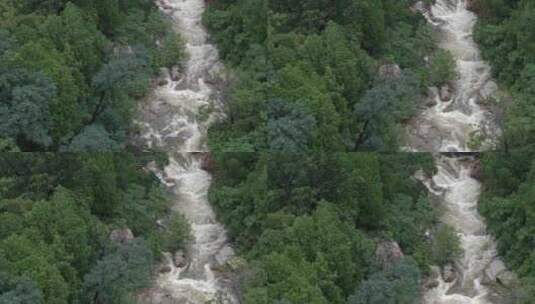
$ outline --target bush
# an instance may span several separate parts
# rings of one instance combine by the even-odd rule
[[[176,33],[170,33],[166,35],[166,36],[162,44],[162,48],[157,58],[158,66],[162,66],[170,68],[175,65],[179,65],[183,61],[185,56],[184,47],[184,43],[181,37]]]
[[[445,225],[441,225],[437,230],[434,237],[432,245],[432,259],[434,263],[440,266],[444,266],[446,264],[454,262],[460,255],[462,251],[460,245],[460,240],[456,232],[452,227]]]
[[[455,60],[450,52],[445,50],[438,50],[435,54],[431,59],[429,71],[429,81],[432,85],[439,86],[451,81],[455,78],[456,74],[455,68],[456,66]]]
[[[168,223],[167,231],[165,233],[163,237],[164,242],[164,248],[168,251],[173,252],[179,249],[183,249],[190,239],[191,239],[190,228],[189,224],[187,220],[183,215],[179,213],[175,213]]]

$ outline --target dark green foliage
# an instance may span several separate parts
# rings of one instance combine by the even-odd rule
[[[8,299],[22,303],[55,303],[59,304],[78,303],[124,303],[133,291],[148,285],[154,256],[158,256],[164,240],[157,228],[156,222],[168,212],[168,201],[163,193],[158,180],[142,170],[142,165],[156,157],[149,155],[133,156],[127,153],[56,154],[34,153],[1,153],[0,158],[0,267],[9,280],[0,273],[0,304]],[[129,227],[138,239],[126,244],[120,245],[110,243],[109,236],[111,229]],[[180,234],[172,236],[176,244],[184,244]],[[21,290],[27,290],[28,302],[20,294]]]
[[[184,248],[191,239],[190,230],[191,229],[189,223],[184,216],[176,212],[171,218],[167,224],[167,228],[164,236],[163,237],[163,242],[164,246],[167,251],[174,252],[179,249]]]
[[[2,16],[0,38],[0,121],[0,137],[11,140],[22,151],[55,151],[59,149],[73,151],[113,151],[124,145],[126,134],[131,128],[132,113],[136,109],[135,101],[146,93],[150,84],[150,79],[160,66],[180,62],[183,56],[180,40],[176,34],[171,34],[170,24],[152,2],[143,0],[123,1],[116,0],[74,1],[55,0],[43,1],[14,1],[3,1],[0,5],[0,12]]]
[[[365,149],[383,151],[396,151],[398,142],[397,133],[392,131],[399,126],[396,123],[410,118],[415,112],[418,101],[421,97],[420,92],[420,85],[419,81],[415,75],[408,70],[398,79],[387,79],[379,81],[369,90],[365,94],[360,102],[355,105],[354,116],[357,119],[363,119],[364,123],[360,135],[356,141],[356,149]]]
[[[535,276],[535,256],[533,252],[535,229],[534,209],[535,173],[534,150],[527,149],[509,153],[497,153],[487,154],[482,158],[483,168],[483,183],[485,187],[479,207],[480,213],[486,217],[488,230],[497,238],[499,252],[503,256],[509,267],[513,270],[523,279],[525,286],[523,290],[519,288],[518,293],[520,298],[524,299],[518,303],[528,303],[535,300],[535,290],[533,290],[533,280]]]
[[[125,245],[120,245],[100,259],[92,269],[85,275],[83,284],[85,303],[125,303],[128,293],[147,286],[151,279],[152,254],[146,243],[141,239],[136,239]]]
[[[34,72],[24,69],[16,69],[12,70],[4,69],[0,69],[0,132],[2,135],[10,138],[17,142],[19,146],[24,147],[36,145],[36,148],[42,147],[45,148],[52,144],[52,139],[49,132],[50,124],[50,105],[57,89],[49,79],[39,72]]]
[[[482,54],[492,65],[494,74],[501,83],[502,88],[508,90],[515,102],[508,104],[502,101],[501,106],[505,108],[504,131],[503,140],[503,150],[527,147],[533,147],[535,143],[534,122],[531,116],[535,103],[535,93],[533,89],[535,58],[535,33],[532,28],[535,21],[535,7],[530,0],[495,0],[491,1],[479,1],[476,10],[482,17],[475,32],[475,38],[481,45]]]
[[[24,278],[11,278],[8,274],[4,273],[0,273],[0,304],[37,304],[42,303],[42,294],[34,282]]]
[[[268,103],[269,110],[267,127],[269,140],[269,148],[273,151],[298,152],[306,151],[315,128],[315,120],[313,116],[307,114],[303,106],[299,104],[294,104],[278,100],[274,100]]]
[[[455,262],[462,252],[460,245],[460,240],[455,230],[449,226],[445,225],[440,225],[436,232],[433,239],[432,250],[432,259],[434,264],[442,266],[446,264]]]
[[[415,299],[420,272],[426,271],[430,258],[430,253],[426,246],[424,232],[435,224],[436,215],[423,197],[427,190],[409,176],[418,168],[429,169],[432,165],[430,155],[354,153],[293,154],[283,153],[215,153],[217,168],[215,175],[215,183],[210,192],[210,198],[229,233],[243,254],[251,263],[254,275],[243,283],[245,287],[244,302],[249,303],[343,303],[366,279],[373,280],[370,276],[377,270],[374,257],[375,241],[379,238],[393,239],[400,243],[406,255],[414,255],[418,266],[412,260],[407,264],[401,264],[398,272],[383,275],[392,287],[389,292],[399,292],[399,299]],[[397,281],[398,273],[406,271],[416,275],[404,280]]]
[[[410,1],[337,0],[333,1],[314,0],[276,1],[257,0],[253,1],[212,1],[204,15],[204,21],[215,40],[224,60],[237,71],[241,78],[233,84],[226,105],[227,120],[211,127],[209,144],[214,151],[328,151],[337,152],[372,149],[393,150],[399,146],[402,121],[409,117],[421,99],[419,88],[426,84],[427,72],[423,58],[436,48],[433,36],[423,17],[410,11]],[[373,102],[364,100],[365,92],[373,87],[379,64],[393,60],[401,65],[408,75],[415,75],[410,90],[412,99],[393,104],[389,101],[375,107],[383,119],[372,123],[369,111],[353,111],[354,107],[371,108]],[[274,100],[284,102],[284,109],[276,105],[277,114],[272,113]]]
[[[174,33],[170,33],[163,39],[163,47],[157,59],[157,65],[159,66],[171,68],[174,65],[180,65],[185,56],[184,51],[184,44],[181,38],[178,34]]]
[[[442,50],[437,50],[435,54],[432,56],[430,65],[429,76],[429,80],[430,84],[436,86],[440,86],[446,83],[450,82],[454,79],[456,75],[455,66],[455,62],[452,55],[448,51]]]
[[[356,293],[349,298],[348,304],[412,304],[416,302],[420,295],[420,271],[417,264],[410,258],[406,258],[396,263],[393,267],[373,274],[365,281],[361,284]]]

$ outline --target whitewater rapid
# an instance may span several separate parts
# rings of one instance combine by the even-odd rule
[[[427,291],[424,295],[424,304],[500,304],[500,295],[495,288],[497,278],[508,279],[513,275],[508,271],[498,255],[494,239],[486,233],[486,227],[484,221],[477,211],[478,202],[481,191],[481,183],[471,176],[478,164],[478,159],[472,155],[461,156],[457,155],[438,155],[435,159],[438,172],[430,179],[424,180],[424,183],[432,194],[439,198],[443,211],[442,222],[454,228],[458,234],[461,242],[462,256],[455,264],[454,268],[457,273],[457,278],[451,282],[446,282],[440,274],[440,270],[436,267],[432,270],[437,274],[438,286]]]
[[[205,7],[204,0],[156,0],[157,4],[162,11],[171,18],[174,28],[184,40],[187,57],[180,72],[176,69],[170,71],[164,69],[158,86],[143,105],[138,123],[142,141],[147,147],[166,151],[169,157],[169,165],[161,172],[152,167],[160,179],[174,195],[173,211],[182,213],[190,223],[193,241],[188,245],[185,255],[187,260],[182,264],[176,262],[173,253],[165,253],[167,267],[157,277],[157,285],[145,301],[152,304],[176,303],[187,304],[214,303],[237,303],[236,297],[230,290],[228,282],[217,273],[217,269],[223,267],[227,261],[233,257],[234,253],[228,241],[225,229],[217,220],[208,200],[208,192],[212,176],[202,168],[207,155],[206,135],[209,125],[222,117],[221,104],[218,91],[213,84],[224,78],[224,69],[219,59],[217,49],[207,41],[208,35],[202,24],[202,17]]]
[[[445,89],[452,91],[451,96],[442,95],[450,99],[441,98],[440,93],[441,88],[431,88],[429,98],[434,99],[431,106],[421,113],[409,126],[408,131],[409,151],[444,152],[462,152],[491,150],[495,148],[495,140],[501,132],[497,124],[495,115],[482,104],[495,97],[498,88],[495,82],[491,79],[491,67],[481,59],[479,49],[472,36],[477,18],[475,14],[467,9],[468,0],[437,0],[435,4],[428,9],[421,1],[416,7],[437,30],[440,36],[439,46],[452,54],[456,63],[457,78]]]
[[[468,0],[437,0],[434,5],[428,8],[420,2],[417,8],[440,33],[440,47],[451,52],[456,62],[457,77],[452,86],[452,93],[448,100],[441,95],[438,88],[430,89],[434,94],[434,105],[422,112],[409,127],[409,151],[422,152],[458,152],[454,154],[439,154],[435,156],[437,172],[434,176],[422,180],[432,195],[437,197],[443,210],[441,221],[454,228],[460,238],[462,254],[453,267],[457,277],[446,279],[438,267],[433,267],[437,282],[437,286],[426,291],[423,300],[424,304],[500,304],[502,300],[497,288],[500,278],[504,280],[512,278],[513,274],[507,270],[497,254],[495,240],[487,233],[484,221],[477,211],[477,206],[481,191],[481,183],[472,177],[474,168],[478,167],[478,159],[473,155],[459,152],[484,151],[495,149],[495,143],[501,132],[491,111],[480,104],[487,99],[495,97],[498,87],[491,78],[491,68],[481,58],[478,47],[471,36],[477,19],[476,15],[467,8]]]

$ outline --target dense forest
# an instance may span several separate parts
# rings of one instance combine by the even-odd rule
[[[252,1],[227,0],[211,2],[204,19],[225,61],[235,69],[235,85],[229,90],[226,105],[227,120],[211,129],[210,142],[212,150],[229,152],[276,151],[284,152],[373,150],[378,151],[397,151],[403,140],[400,124],[414,115],[428,85],[440,85],[455,76],[453,62],[450,53],[437,50],[435,34],[424,18],[410,8],[415,1],[408,0],[330,1],[307,0],[281,1],[256,0]]]
[[[2,153],[0,157],[0,303],[10,304],[125,303],[133,303],[133,292],[151,285],[153,263],[160,258],[161,251],[172,249],[188,238],[188,230],[183,218],[177,214],[172,218],[168,218],[169,201],[159,181],[141,168],[149,160],[163,161],[160,155],[143,155],[135,156],[126,153],[56,154],[35,153],[31,154],[13,153]],[[175,229],[164,230],[155,225],[159,218]]]
[[[480,212],[487,220],[487,228],[497,239],[499,251],[507,263],[523,280],[523,288],[517,288],[514,294],[518,301],[513,303],[533,303],[535,296],[535,256],[534,252],[535,240],[535,150],[525,150],[521,152],[497,153],[488,153],[482,158],[484,191],[479,206]]]
[[[182,54],[180,38],[170,30],[170,23],[151,1],[139,0],[100,0],[88,1],[46,0],[1,0],[0,5],[0,133],[0,151],[117,151],[125,145],[126,133],[132,128],[132,118],[137,108],[137,100],[146,93],[150,86],[151,77],[159,67],[171,65],[180,61]]]
[[[216,153],[218,166],[215,175],[215,184],[210,191],[210,198],[240,252],[250,262],[250,268],[242,278],[245,303],[291,303],[412,304],[419,298],[422,279],[429,272],[429,265],[443,265],[458,257],[458,241],[454,232],[437,224],[438,211],[428,199],[427,189],[411,175],[422,167],[428,174],[432,174],[433,162],[430,154],[327,153],[296,154],[274,153]],[[398,243],[402,252],[399,256],[378,258],[375,253],[393,241]],[[425,235],[436,235],[432,240]]]
[[[492,65],[494,74],[502,87],[510,96],[511,101],[505,99],[499,103],[505,108],[504,127],[504,135],[502,139],[502,150],[506,153],[486,153],[482,160],[485,191],[480,203],[480,211],[486,217],[489,229],[497,238],[499,250],[508,264],[523,278],[525,289],[519,290],[517,296],[530,304],[535,298],[535,238],[534,199],[535,181],[535,153],[535,122],[533,115],[535,108],[535,33],[534,29],[535,19],[535,6],[532,0],[495,0],[493,1],[476,1],[473,8],[481,18],[476,28],[475,37],[481,47],[482,54]]]
[[[431,153],[394,153],[404,146],[404,124],[421,109],[429,86],[442,86],[456,77],[452,55],[437,47],[438,35],[409,0],[209,0],[202,20],[232,77],[228,87],[223,88],[225,118],[209,128],[207,141],[212,155],[191,154],[213,177],[208,197],[237,254],[238,268],[229,263],[212,270],[234,278],[241,301],[247,304],[415,304],[430,285],[431,266],[450,265],[462,255],[459,236],[452,228],[440,223],[441,210],[438,201],[414,175],[420,169],[428,178],[436,172]],[[191,237],[188,221],[170,205],[170,194],[146,165],[153,161],[160,167],[168,163],[166,154],[134,152],[127,139],[137,131],[134,121],[138,104],[151,91],[160,68],[178,65],[186,56],[180,34],[172,30],[172,21],[149,0],[0,0],[0,304],[134,304],[139,291],[152,286],[164,251],[186,250]],[[472,0],[470,9],[479,14],[474,36],[502,91],[493,105],[504,110],[500,153],[481,153],[478,175],[484,189],[478,207],[498,245],[499,254],[522,282],[510,292],[511,304],[533,304],[535,297],[535,3],[531,0]]]
[[[535,6],[532,0],[494,0],[492,1],[476,1],[473,9],[480,15],[480,20],[475,32],[475,37],[480,46],[484,58],[490,62],[494,74],[499,81],[501,87],[507,91],[512,97],[512,102],[501,102],[500,106],[505,108],[503,149],[518,149],[533,150],[535,146],[535,121],[532,115],[535,105],[535,32],[533,28],[535,21]]]

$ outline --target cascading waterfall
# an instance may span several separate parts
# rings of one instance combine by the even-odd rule
[[[183,265],[178,264],[171,253],[166,253],[167,263],[167,272],[159,274],[156,287],[145,301],[152,304],[167,303],[195,304],[204,303],[237,303],[236,297],[226,285],[226,281],[215,273],[215,269],[224,265],[234,254],[228,242],[224,227],[217,222],[215,214],[208,201],[207,195],[211,180],[210,174],[202,169],[202,160],[207,150],[206,143],[206,132],[210,124],[221,117],[220,103],[217,91],[212,84],[224,78],[224,71],[215,47],[207,42],[207,33],[202,24],[202,14],[204,10],[204,0],[156,0],[157,4],[162,11],[171,17],[176,31],[180,33],[186,44],[186,51],[189,56],[184,66],[184,72],[180,75],[178,70],[164,71],[159,87],[155,89],[148,102],[142,105],[141,116],[137,122],[141,130],[141,141],[149,147],[156,147],[167,152],[169,156],[169,164],[162,172],[152,168],[163,182],[175,196],[174,211],[184,214],[191,226],[193,239],[187,250],[188,262]]]
[[[442,152],[465,152],[477,150],[489,150],[494,148],[494,139],[500,135],[500,130],[497,126],[493,113],[480,104],[484,101],[495,96],[497,89],[497,85],[491,78],[491,68],[481,59],[478,47],[472,37],[473,29],[477,19],[476,15],[467,9],[467,0],[438,0],[429,10],[420,2],[416,8],[423,13],[426,18],[441,34],[440,47],[451,52],[456,62],[456,68],[458,76],[453,85],[453,94],[446,96],[450,100],[443,100],[436,88],[431,90],[434,99],[433,106],[427,109],[419,115],[409,127],[408,133],[409,143],[409,150],[415,151]]]
[[[435,157],[438,171],[431,179],[423,179],[424,183],[432,194],[438,197],[443,205],[444,211],[442,221],[456,230],[460,238],[463,255],[456,263],[455,268],[459,273],[456,279],[448,283],[440,276],[438,267],[433,270],[438,274],[438,286],[427,291],[424,297],[424,303],[429,304],[489,304],[494,303],[499,304],[498,300],[500,296],[493,288],[497,278],[510,279],[512,275],[498,257],[495,243],[492,237],[486,233],[485,223],[477,211],[477,205],[481,189],[480,183],[470,175],[476,166],[478,160],[471,156],[459,156],[444,155]]]
[[[481,60],[478,48],[472,38],[473,29],[476,22],[476,15],[468,10],[466,0],[439,0],[428,10],[421,2],[417,7],[431,24],[439,30],[442,36],[440,46],[452,53],[456,61],[458,76],[453,87],[454,91],[449,100],[443,100],[435,88],[435,105],[423,112],[409,128],[409,150],[427,152],[467,152],[493,149],[495,140],[500,135],[500,131],[491,112],[480,105],[480,101],[494,96],[498,88],[491,79],[489,66]],[[501,276],[503,280],[512,276],[497,255],[495,242],[486,232],[485,223],[478,213],[477,208],[481,185],[477,180],[471,177],[471,173],[478,160],[470,155],[458,153],[454,155],[438,155],[435,160],[438,171],[432,178],[424,178],[423,182],[432,194],[438,197],[444,208],[442,221],[455,229],[459,235],[463,252],[462,256],[456,263],[455,268],[459,275],[448,283],[440,274],[440,269],[434,268],[438,278],[438,286],[426,291],[424,297],[424,304],[499,304],[499,296],[493,285]],[[479,144],[474,144],[474,138],[478,138]]]

